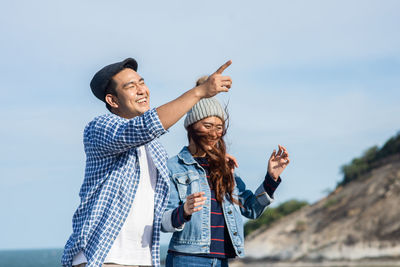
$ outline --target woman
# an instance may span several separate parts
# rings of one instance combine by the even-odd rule
[[[170,172],[170,197],[167,209],[163,216],[161,229],[165,232],[174,232],[170,242],[166,263],[166,267],[175,266],[228,266],[228,258],[244,257],[244,240],[242,216],[252,219],[258,218],[264,210],[273,200],[273,194],[280,181],[280,175],[289,163],[289,156],[287,150],[280,145],[277,153],[274,149],[268,163],[268,171],[264,181],[254,194],[247,189],[242,179],[233,173],[234,158],[226,154],[226,146],[223,138],[226,133],[226,115],[218,101],[214,98],[200,100],[188,113],[184,123],[188,136],[189,146],[182,149],[179,154],[169,160],[168,165]]]

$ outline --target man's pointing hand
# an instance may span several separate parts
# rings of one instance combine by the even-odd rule
[[[208,78],[204,83],[198,86],[201,98],[208,98],[214,96],[219,93],[222,92],[228,92],[231,87],[232,83],[232,79],[228,76],[224,76],[222,75],[223,71],[231,65],[232,61],[230,60],[224,64],[215,72],[211,75]]]

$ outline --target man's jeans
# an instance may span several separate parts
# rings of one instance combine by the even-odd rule
[[[182,255],[170,253],[168,253],[166,260],[166,267],[228,267],[228,260],[226,259],[211,258],[187,255]]]

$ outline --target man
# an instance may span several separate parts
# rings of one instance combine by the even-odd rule
[[[176,99],[157,108],[150,109],[149,100],[149,91],[143,79],[137,72],[137,63],[132,57],[123,61],[106,66],[95,74],[90,84],[92,91],[96,97],[105,102],[107,107],[111,113],[97,117],[86,126],[84,133],[84,146],[87,159],[84,180],[79,194],[81,201],[73,217],[73,232],[65,246],[62,262],[63,266],[77,266],[82,267],[105,266],[146,266],[150,265],[159,266],[159,244],[161,219],[169,198],[169,179],[166,165],[167,155],[163,148],[156,139],[163,134],[196,104],[200,99],[212,97],[220,92],[227,92],[232,84],[230,76],[223,76],[222,72],[230,65],[231,61],[226,62],[203,84],[188,91]]]

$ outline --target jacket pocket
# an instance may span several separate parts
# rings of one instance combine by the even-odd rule
[[[200,190],[200,183],[199,174],[194,172],[188,172],[186,173],[174,174],[173,178],[176,182],[180,200],[183,202],[187,201],[186,200],[186,196],[187,196],[193,193],[201,191]]]

